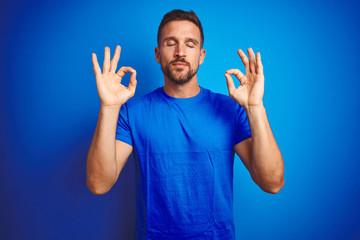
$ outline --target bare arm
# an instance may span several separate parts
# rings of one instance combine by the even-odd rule
[[[115,183],[118,178],[120,173],[132,151],[133,147],[125,142],[115,140],[116,126],[119,113],[119,110],[113,109],[100,108],[98,122],[88,154],[87,163],[87,183],[88,187],[94,194],[99,195],[108,192]]]
[[[120,173],[133,149],[129,144],[115,140],[116,128],[120,108],[126,101],[134,95],[136,87],[136,74],[135,70],[129,67],[121,67],[117,73],[115,72],[120,55],[120,46],[118,46],[115,51],[112,61],[110,63],[110,48],[105,48],[104,64],[102,73],[97,61],[96,55],[93,53],[93,63],[97,87],[101,103],[98,121],[93,139],[88,153],[87,164],[87,184],[89,189],[95,194],[103,194],[110,190],[113,185],[116,181]],[[123,86],[120,79],[128,72],[133,73],[128,87]]]
[[[248,139],[237,144],[234,148],[235,151],[242,161],[249,172],[254,182],[264,191],[270,193],[278,193],[284,185],[284,165],[282,155],[273,135],[266,115],[265,108],[263,108],[247,111],[251,130],[252,138]]]
[[[240,70],[236,69],[227,70],[225,76],[226,77],[230,96],[245,109],[249,120],[252,138],[244,141],[236,145],[234,149],[248,170],[255,183],[263,190],[270,193],[276,193],[280,191],[284,184],[284,165],[282,156],[279,148],[276,142],[270,127],[262,100],[264,91],[264,81],[263,68],[259,52],[256,56],[250,47],[248,50],[250,61],[240,49],[238,52],[245,66],[246,75],[242,74]],[[236,75],[242,85],[236,89],[230,74]]]

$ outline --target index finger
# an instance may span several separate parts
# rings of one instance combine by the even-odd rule
[[[136,72],[133,68],[129,67],[121,67],[117,73],[116,73],[121,79],[125,74],[126,73],[130,73],[128,72],[132,73],[136,73]]]
[[[230,69],[225,72],[228,74],[230,74],[235,75],[238,80],[239,80],[241,85],[244,85],[246,83],[246,79],[244,77],[245,75],[238,69]]]

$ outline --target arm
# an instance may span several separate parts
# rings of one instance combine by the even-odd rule
[[[239,143],[233,148],[246,167],[255,183],[263,190],[270,193],[278,193],[284,185],[284,165],[282,156],[279,148],[276,142],[270,127],[262,100],[264,91],[264,83],[263,68],[260,57],[260,53],[256,54],[256,58],[252,49],[248,49],[250,62],[244,53],[240,50],[238,52],[245,66],[246,75],[242,74],[238,69],[230,69],[225,74],[227,81],[230,96],[244,108],[248,116],[252,138]],[[231,74],[235,75],[240,80],[241,86],[236,89],[230,75]]]
[[[248,139],[237,144],[234,148],[235,152],[240,158],[249,172],[254,182],[264,191],[270,193],[278,193],[284,185],[284,165],[282,156],[271,130],[266,114],[265,109],[263,107],[259,109],[247,111],[251,130],[252,138]]]
[[[120,109],[123,104],[135,94],[136,84],[136,74],[135,70],[129,67],[121,67],[117,73],[115,72],[120,55],[120,46],[118,46],[115,51],[112,61],[110,63],[110,48],[105,48],[104,64],[102,74],[95,54],[93,54],[93,63],[98,93],[100,98],[101,104],[98,121],[93,139],[88,153],[87,164],[87,184],[89,189],[95,194],[103,194],[110,190],[113,185],[116,181],[120,173],[133,149],[129,144],[115,140],[116,127]],[[128,87],[123,86],[120,79],[128,72],[132,73]]]
[[[115,183],[118,178],[120,173],[132,151],[133,147],[125,142],[115,140],[116,128],[117,121],[119,114],[119,109],[109,109],[101,107],[99,113],[98,121],[92,142],[88,153],[87,164],[87,183],[88,187],[94,194],[99,195],[108,192]]]

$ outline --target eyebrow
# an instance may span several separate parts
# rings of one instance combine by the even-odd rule
[[[190,41],[196,43],[194,44],[199,44],[199,41],[197,39],[193,38],[185,38],[185,42],[189,42]],[[165,42],[165,41],[169,40],[173,40],[177,42],[178,40],[173,36],[168,36],[170,37],[165,37],[163,41]]]

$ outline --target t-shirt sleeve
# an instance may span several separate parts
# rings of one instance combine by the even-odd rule
[[[236,104],[236,114],[237,118],[235,130],[235,136],[234,145],[235,145],[246,139],[250,138],[251,136],[250,126],[249,123],[246,112],[244,108],[238,104]]]
[[[131,134],[131,130],[129,122],[129,116],[128,107],[126,103],[121,106],[120,110],[117,124],[116,135],[116,140],[119,140],[129,144],[129,145],[133,146],[133,144]]]

